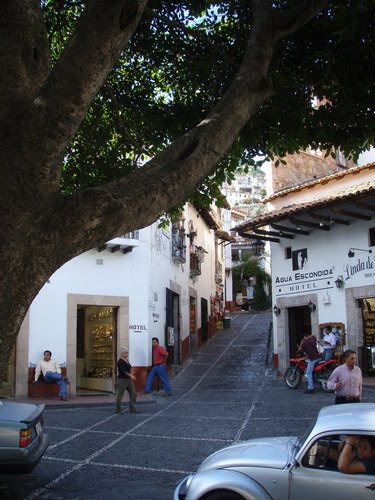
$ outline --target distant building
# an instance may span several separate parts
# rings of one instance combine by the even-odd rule
[[[260,169],[256,169],[253,167],[249,167],[248,173],[245,173],[243,168],[238,169],[233,180],[230,184],[227,182],[223,184],[222,189],[230,206],[235,209],[239,209],[246,213],[249,216],[257,216],[265,210],[262,200],[266,195],[266,177],[264,172]]]

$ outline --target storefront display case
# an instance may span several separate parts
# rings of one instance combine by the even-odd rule
[[[364,346],[363,355],[363,370],[366,375],[375,375],[375,298],[370,298],[362,301],[363,329],[363,348]]]
[[[114,349],[115,341],[114,336],[115,326],[113,308],[109,307],[91,306],[86,308],[85,313],[85,323],[84,327],[85,333],[85,353],[82,374],[80,378],[80,387],[86,389],[114,392]]]

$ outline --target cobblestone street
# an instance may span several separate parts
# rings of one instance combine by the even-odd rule
[[[163,398],[156,394],[138,406],[140,414],[123,413],[119,415],[114,414],[114,405],[108,405],[45,408],[45,427],[52,441],[44,458],[31,474],[18,476],[0,476],[0,496],[7,499],[113,499],[166,500],[172,498],[175,486],[182,477],[194,470],[208,454],[230,443],[260,436],[300,435],[323,406],[333,403],[334,397],[319,390],[311,395],[304,394],[305,385],[296,390],[289,389],[282,380],[276,380],[268,361],[269,328],[272,314],[242,313],[232,319],[231,328],[220,331],[184,365],[171,381],[173,394],[172,398]],[[375,388],[365,387],[364,396],[367,401],[375,403]],[[127,400],[122,405],[127,409]]]

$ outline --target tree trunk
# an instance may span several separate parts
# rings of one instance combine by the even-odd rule
[[[0,5],[0,61],[5,79],[0,83],[0,133],[2,147],[0,151],[0,180],[3,186],[3,194],[0,200],[0,236],[2,243],[0,250],[0,381],[4,380],[7,363],[24,317],[34,297],[52,274],[68,260],[118,235],[149,225],[169,209],[182,201],[211,173],[249,119],[260,109],[272,92],[268,76],[274,45],[278,38],[309,21],[323,7],[324,1],[301,2],[307,8],[290,12],[286,20],[279,17],[280,33],[276,31],[271,0],[254,0],[254,21],[243,62],[235,80],[207,118],[140,169],[119,180],[67,196],[59,194],[58,188],[64,151],[74,135],[87,109],[125,45],[136,29],[147,0],[92,0],[78,25],[77,30],[61,59],[51,71],[46,36],[38,1],[4,0]],[[11,57],[10,47],[16,47],[16,58]]]

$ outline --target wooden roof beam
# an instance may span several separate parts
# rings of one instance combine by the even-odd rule
[[[305,221],[291,217],[289,219],[291,223],[295,224],[297,227],[302,226],[310,227],[310,228],[323,230],[326,231],[330,231],[330,226],[325,225],[321,225],[319,224],[306,221]]]
[[[375,205],[373,205],[366,203],[362,201],[352,200],[353,204],[359,208],[362,208],[371,211],[375,211]]]
[[[133,251],[133,247],[129,246],[130,247],[123,248],[122,251],[123,254],[131,253]]]
[[[334,222],[338,224],[346,225],[350,225],[350,221],[349,221],[345,219],[339,219],[335,217],[326,216],[321,214],[317,214],[312,212],[309,212],[309,216],[316,219],[331,222],[329,223]]]
[[[281,237],[282,238],[294,239],[294,235],[288,234],[286,234],[282,231],[268,231],[257,229],[255,230],[254,228],[255,233],[262,235],[269,236]]]
[[[278,223],[272,223],[271,226],[274,229],[284,232],[288,232],[290,233],[304,235],[308,236],[310,233],[311,232],[299,229],[291,228],[277,224]]]
[[[279,243],[280,241],[280,239],[271,237],[263,236],[258,236],[254,234],[249,234],[242,231],[238,231],[239,236],[243,237],[247,239],[252,239],[266,241],[270,241]]]
[[[107,249],[107,244],[102,244],[104,245],[101,245],[97,248],[98,252],[101,252]]]
[[[369,221],[372,217],[371,216],[362,214],[363,213],[354,212],[350,210],[340,209],[336,207],[332,206],[330,208],[333,212],[341,215],[345,215],[351,217]]]
[[[111,253],[115,253],[115,252],[120,250],[121,246],[120,248],[120,245],[116,245],[112,247],[109,247],[109,249]]]

